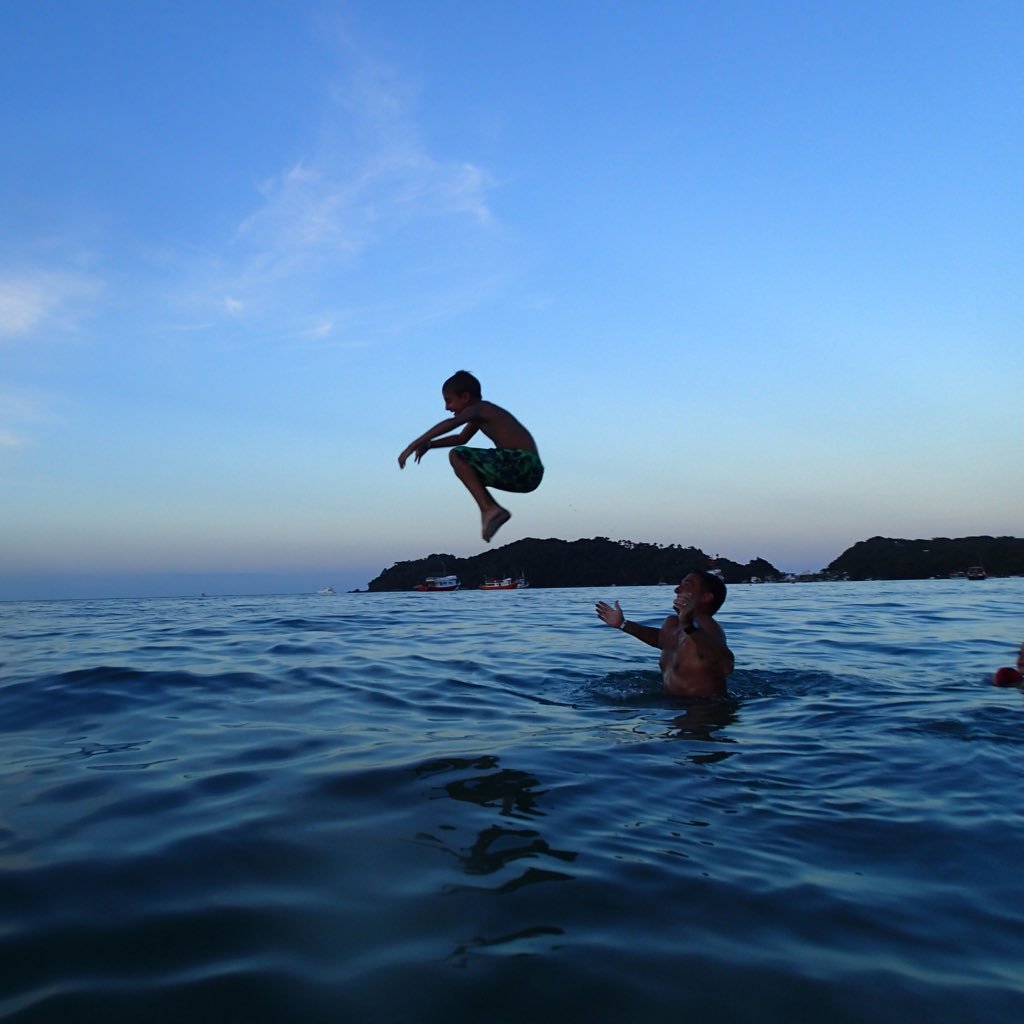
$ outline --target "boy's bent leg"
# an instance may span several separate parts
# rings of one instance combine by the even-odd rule
[[[475,499],[481,512],[482,522],[482,537],[488,543],[494,534],[511,516],[510,513],[496,502],[482,482],[474,467],[453,449],[448,458],[456,475]]]

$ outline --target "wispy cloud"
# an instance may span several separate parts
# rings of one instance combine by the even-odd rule
[[[300,336],[312,340],[317,340],[329,337],[334,331],[336,324],[333,319],[329,318],[320,321],[305,330],[300,332]]]
[[[419,149],[409,148],[402,131],[402,145],[385,137],[378,140],[379,149],[366,154],[361,167],[348,169],[334,165],[329,156],[322,156],[316,164],[301,161],[261,186],[265,202],[240,225],[236,242],[249,249],[249,262],[272,274],[287,274],[315,260],[341,264],[412,220],[467,216],[480,226],[493,220],[487,204],[488,174],[473,164],[440,162]]]
[[[63,330],[74,329],[81,302],[94,296],[99,290],[99,282],[93,277],[76,273],[44,271],[26,271],[15,273],[0,273],[0,340],[15,340],[29,336],[44,326],[56,326]]]
[[[423,283],[425,266],[431,271],[431,296],[443,302],[445,280],[465,300],[468,278],[479,274],[493,284],[494,267],[481,268],[478,249],[493,239],[498,228],[487,199],[495,183],[486,169],[471,161],[434,155],[420,135],[410,93],[391,72],[361,59],[358,72],[329,98],[322,131],[313,153],[297,160],[258,187],[263,202],[243,219],[208,282],[209,306],[234,319],[257,318],[292,321],[286,333],[321,340],[362,319],[352,315],[353,306],[380,311],[384,294],[397,307],[403,303],[403,281]],[[372,281],[360,277],[371,263],[376,269]]]

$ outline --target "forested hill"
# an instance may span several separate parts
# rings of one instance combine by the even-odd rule
[[[962,574],[971,566],[982,566],[989,576],[1024,576],[1024,538],[978,536],[957,539],[935,538],[928,540],[907,540],[876,537],[859,542],[844,552],[827,567],[826,572],[831,575],[841,575],[853,580],[872,579],[923,579]]]
[[[368,588],[371,592],[408,590],[429,576],[453,574],[459,576],[464,588],[477,588],[485,577],[525,576],[532,587],[559,587],[653,585],[660,583],[677,583],[688,571],[713,565],[721,570],[726,583],[740,582],[755,576],[762,579],[780,577],[780,571],[762,558],[743,564],[720,557],[711,557],[695,547],[665,546],[597,538],[572,541],[527,538],[468,558],[458,558],[449,554],[432,554],[424,558],[396,563],[370,582]]]

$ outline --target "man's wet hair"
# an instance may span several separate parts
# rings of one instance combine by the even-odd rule
[[[700,577],[704,590],[712,594],[713,598],[712,606],[710,610],[712,615],[718,611],[726,599],[727,593],[727,586],[720,577],[706,569],[692,569],[691,573]]]
[[[463,370],[459,370],[445,381],[441,391],[456,394],[469,393],[479,400],[481,396],[481,386],[479,380],[470,372]]]

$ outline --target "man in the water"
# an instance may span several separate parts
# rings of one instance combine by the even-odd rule
[[[1024,643],[1022,643],[1018,651],[1016,663],[1016,668],[1007,667],[1001,668],[994,674],[992,682],[997,686],[1018,686],[1024,683]]]
[[[596,602],[596,614],[608,625],[619,629],[661,651],[659,662],[666,692],[683,697],[726,697],[726,678],[734,669],[734,656],[728,648],[724,631],[713,617],[726,599],[726,587],[721,578],[705,570],[694,570],[687,575],[676,589],[673,607],[678,614],[666,617],[660,628],[639,624],[626,619],[617,600],[612,606],[603,601]]]

